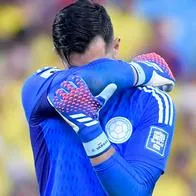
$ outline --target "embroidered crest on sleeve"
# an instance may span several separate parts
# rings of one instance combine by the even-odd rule
[[[108,138],[112,143],[121,144],[127,141],[128,141],[132,134],[133,128],[131,123],[127,118],[121,117],[115,117],[111,119],[107,122],[105,129],[108,137]]]

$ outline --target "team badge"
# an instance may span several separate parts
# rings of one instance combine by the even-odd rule
[[[149,134],[146,144],[146,148],[149,150],[150,150],[162,156],[164,156],[165,152],[165,149],[167,145],[168,135],[168,133],[162,129],[158,128],[159,127],[154,127],[152,126],[150,131]]]
[[[106,132],[109,140],[113,143],[120,144],[125,142],[131,137],[132,133],[132,125],[130,121],[126,118],[122,117],[116,117],[111,119],[107,122],[107,123],[105,127]]]

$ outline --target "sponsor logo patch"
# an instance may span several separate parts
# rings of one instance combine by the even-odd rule
[[[168,133],[162,129],[157,127],[151,127],[151,129],[149,135],[147,139],[146,146],[145,146],[147,149],[152,151],[162,156],[164,156],[168,138]]]
[[[131,137],[132,133],[132,125],[130,121],[126,118],[122,117],[116,117],[111,119],[107,122],[107,123],[105,127],[106,132],[109,140],[113,143],[120,144],[125,142]]]

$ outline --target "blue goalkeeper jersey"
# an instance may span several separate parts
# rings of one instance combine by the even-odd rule
[[[27,79],[22,90],[22,100],[24,109],[29,126],[31,141],[34,157],[37,178],[41,195],[70,196],[99,196],[106,195],[94,171],[79,139],[72,129],[57,113],[51,106],[47,100],[47,94],[50,88],[59,83],[65,80],[67,76],[75,72],[76,68],[72,68],[68,70],[61,70],[49,67],[39,70]],[[129,163],[137,162],[147,164],[160,169],[164,172],[169,154],[174,130],[175,118],[175,111],[173,103],[169,95],[157,89],[150,87],[143,87],[135,88],[136,87],[116,92],[100,112],[100,122],[103,129],[117,152]]]

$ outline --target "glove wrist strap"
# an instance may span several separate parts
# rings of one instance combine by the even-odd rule
[[[111,144],[106,135],[103,131],[99,136],[88,142],[83,142],[83,145],[88,157],[93,158],[98,156],[102,154],[108,150],[111,146]]]
[[[143,68],[138,64],[140,63],[134,62],[133,61],[129,64],[131,64],[135,71],[137,75],[137,80],[135,86],[138,86],[144,84],[146,81],[146,75]]]

